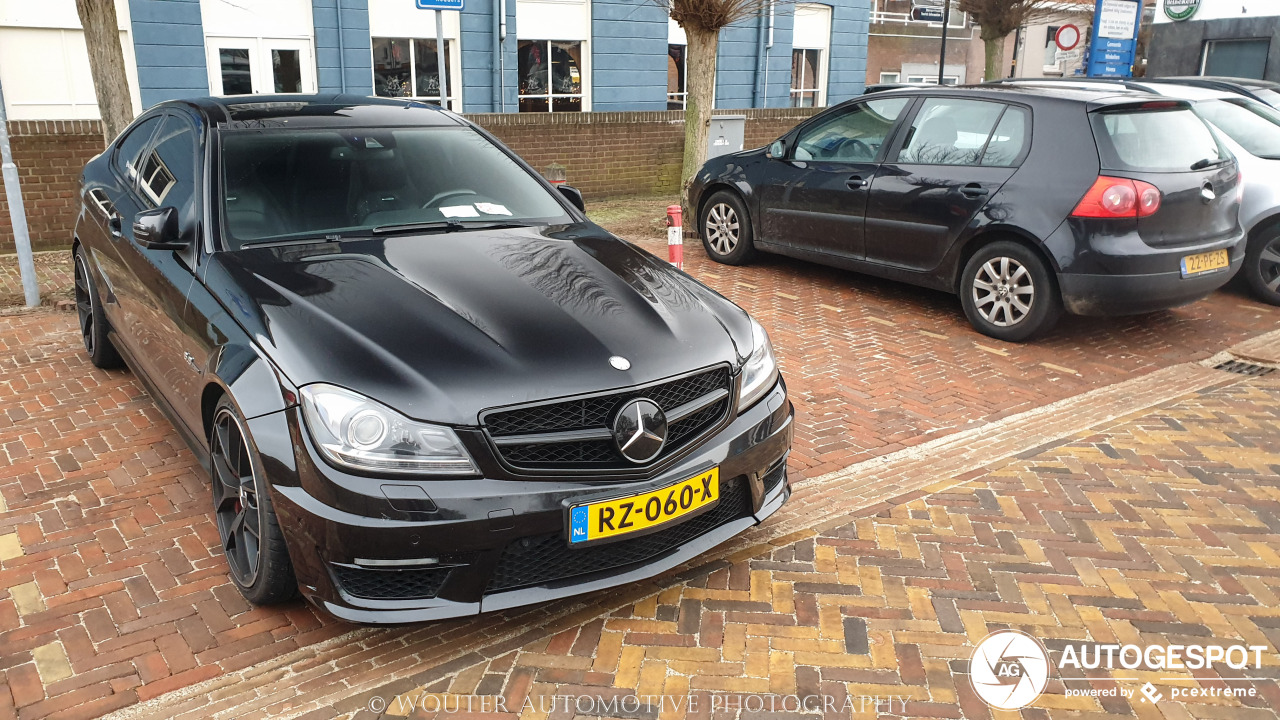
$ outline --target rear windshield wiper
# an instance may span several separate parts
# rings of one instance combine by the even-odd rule
[[[410,223],[382,225],[374,227],[371,232],[375,235],[385,235],[407,233],[439,231],[446,232],[454,232],[459,231],[531,227],[540,223],[533,223],[513,221],[473,221],[465,222],[453,220],[441,221]]]
[[[1195,171],[1201,170],[1213,166],[1224,164],[1229,160],[1225,158],[1204,158],[1197,161],[1190,166],[1190,170]]]

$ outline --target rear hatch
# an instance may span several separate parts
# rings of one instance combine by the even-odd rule
[[[1238,233],[1238,200],[1237,185],[1240,179],[1236,161],[1185,101],[1162,99],[1111,103],[1092,108],[1090,116],[1103,174],[1146,182],[1158,188],[1161,194],[1159,209],[1152,214],[1137,218],[1137,230],[1144,243],[1152,247],[1169,248],[1198,245]]]

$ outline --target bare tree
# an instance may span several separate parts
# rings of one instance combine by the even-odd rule
[[[984,41],[985,57],[984,80],[994,80],[1003,76],[1002,65],[1002,51],[1005,38],[1018,28],[1062,13],[1064,4],[1063,0],[959,0],[958,9],[969,14],[975,24],[980,25],[980,37]]]
[[[770,6],[771,0],[656,0],[684,30],[687,38],[685,121],[684,151],[681,175],[681,202],[688,213],[688,187],[694,175],[706,160],[708,135],[711,119],[719,37],[721,29],[733,23],[761,14]],[[784,0],[772,0],[775,6]]]
[[[120,42],[118,21],[114,0],[76,0],[76,6],[83,30],[105,139],[109,143],[133,120],[133,112],[123,52]]]

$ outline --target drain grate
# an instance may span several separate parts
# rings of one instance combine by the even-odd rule
[[[1222,370],[1228,372],[1249,376],[1262,376],[1267,375],[1275,371],[1275,368],[1247,362],[1235,360],[1229,360],[1214,366],[1214,369]]]

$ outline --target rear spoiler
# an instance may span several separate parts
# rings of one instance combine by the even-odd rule
[[[1087,112],[1132,112],[1182,110],[1191,110],[1191,105],[1188,101],[1174,98],[1160,96],[1144,98],[1136,98],[1132,96],[1109,96],[1090,101],[1086,105]]]

